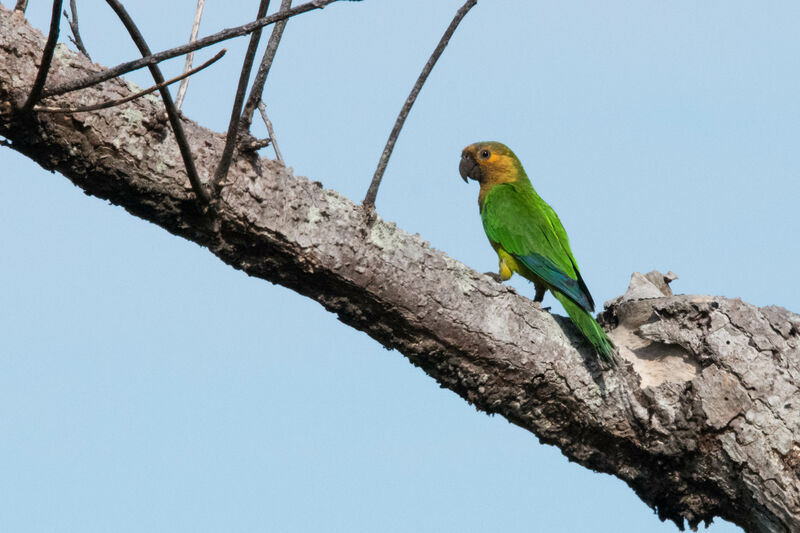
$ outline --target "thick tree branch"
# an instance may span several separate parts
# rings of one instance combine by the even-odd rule
[[[758,308],[737,300],[704,296],[669,296],[663,275],[635,276],[627,295],[611,303],[604,316],[625,361],[618,370],[599,372],[589,348],[568,321],[536,308],[532,302],[381,219],[367,226],[361,207],[316,183],[297,177],[275,161],[240,158],[232,164],[213,226],[196,208],[174,139],[160,121],[161,103],[144,97],[111,111],[73,115],[40,115],[35,122],[0,122],[0,132],[16,149],[44,167],[62,173],[85,192],[109,200],[175,234],[205,246],[225,262],[254,276],[281,284],[316,300],[346,323],[365,332],[388,348],[397,349],[441,384],[484,411],[499,414],[559,448],[574,462],[622,478],[661,518],[696,524],[720,515],[754,532],[800,531],[800,316],[776,307]],[[36,74],[35,60],[40,56],[45,38],[0,6],[0,103],[25,95]],[[185,127],[199,166],[208,172],[215,167],[224,144],[223,137],[188,121]],[[59,47],[50,74],[60,82],[85,76],[94,67],[83,57]],[[126,83],[115,81],[64,97],[63,105],[75,106],[132,93]]]

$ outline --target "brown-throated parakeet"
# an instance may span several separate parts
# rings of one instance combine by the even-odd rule
[[[479,205],[482,222],[487,236],[499,257],[500,278],[507,281],[515,271],[535,284],[536,293],[534,300],[541,303],[546,290],[550,290],[563,306],[573,322],[593,346],[600,359],[609,364],[615,364],[615,346],[590,313],[594,311],[594,302],[580,274],[577,263],[571,251],[567,235],[555,211],[537,194],[516,155],[506,146],[497,142],[479,142],[463,149],[459,171],[466,183],[469,177],[480,182]]]

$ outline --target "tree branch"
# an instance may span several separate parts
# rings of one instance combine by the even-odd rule
[[[187,78],[195,73],[208,67],[223,57],[228,50],[223,49],[213,57],[199,66],[184,72],[180,75],[175,77],[160,84],[155,85],[123,98],[97,104],[79,107],[60,107],[34,106],[33,111],[40,113],[75,113],[96,111],[118,106],[136,99],[161,89],[162,87],[167,86]]]
[[[55,96],[86,88],[117,77],[129,72],[175,57],[207,47],[222,41],[246,35],[260,28],[312,10],[321,9],[339,0],[314,0],[285,11],[281,11],[274,14],[240,26],[224,30],[191,43],[186,44],[136,60],[126,62],[99,72],[86,72],[84,78],[78,79],[74,78],[62,84],[49,89],[45,89],[43,97]]]
[[[279,149],[277,141],[275,135],[273,126],[266,112],[266,107],[263,101],[259,101],[257,107],[261,115],[267,129],[270,141],[272,145],[275,152],[276,160],[283,164],[284,162],[282,155]]]
[[[192,26],[189,43],[194,43],[197,39],[197,37],[204,7],[204,0],[198,0]],[[189,79],[188,77],[184,79],[179,87],[175,102],[176,102],[176,108],[180,111],[188,86]],[[184,67],[184,72],[189,71],[192,67],[194,52],[189,52],[186,57]]]
[[[67,20],[73,35],[70,39],[80,52],[87,56],[90,60],[91,58],[82,40],[79,30],[78,12],[77,11],[76,0],[70,0],[70,9],[72,18],[70,18],[66,10],[64,10],[64,16]]]
[[[22,113],[29,113],[41,97],[42,93],[48,74],[59,35],[62,0],[54,0],[52,10],[48,38],[43,50],[38,72],[27,99],[21,109]],[[24,11],[27,4],[24,4],[21,10]],[[19,1],[16,9],[20,8]]]
[[[148,67],[159,91],[182,158],[187,175],[198,201],[204,206],[208,205],[210,201],[209,193],[199,177],[191,150],[182,125],[181,120],[162,73],[157,64],[152,64]],[[149,47],[130,16],[118,0],[105,0],[118,16],[133,40],[142,55],[147,56],[151,55]]]
[[[218,164],[214,172],[213,185],[216,191],[223,185],[231,163],[237,143],[242,108],[244,101],[255,55],[261,36],[261,28],[257,28],[250,36],[250,40],[245,55],[235,96],[228,127],[225,144]],[[260,19],[265,16],[269,6],[269,0],[260,0],[256,19]]]
[[[377,167],[363,202],[364,206],[368,208],[374,207],[377,194],[382,178],[398,137],[406,119],[416,99],[429,75],[461,21],[470,9],[476,4],[478,0],[467,0],[457,12],[436,47],[415,83],[398,116],[382,153]]]
[[[181,153],[152,126],[163,112],[160,104],[144,97],[131,103],[137,113],[98,112],[102,121],[83,116],[41,115],[35,123],[0,120],[0,132],[17,150],[48,169],[62,173],[85,192],[109,200],[173,233],[201,244],[231,266],[313,298],[347,324],[365,332],[388,348],[396,349],[440,383],[485,412],[497,413],[556,447],[577,464],[622,478],[662,518],[695,525],[719,515],[753,532],[800,531],[800,316],[777,307],[758,308],[735,299],[705,296],[668,296],[664,275],[635,275],[627,295],[612,302],[603,315],[624,361],[617,370],[599,372],[589,347],[566,319],[541,311],[530,301],[379,218],[368,226],[360,206],[319,184],[292,175],[289,169],[272,160],[252,158],[232,167],[218,204],[217,224],[211,225],[194,207],[193,195],[181,169]],[[14,99],[30,87],[45,38],[0,6],[0,102]],[[199,168],[213,170],[224,144],[220,135],[187,121]],[[55,79],[79,78],[94,68],[85,57],[67,52],[56,57],[51,68]],[[96,100],[132,92],[123,81],[116,81],[86,90]],[[69,95],[62,103],[77,106],[85,95]]]
[[[242,113],[241,123],[240,127],[244,130],[249,130],[252,122],[252,118],[255,110],[261,101],[265,83],[273,62],[288,19],[285,19],[275,24],[269,41],[258,70],[252,87]],[[280,10],[285,11],[291,8],[291,0],[282,0]],[[265,119],[268,129],[271,128],[271,124]],[[265,112],[262,112],[262,117],[266,116]],[[270,130],[270,135],[272,138],[272,133]]]

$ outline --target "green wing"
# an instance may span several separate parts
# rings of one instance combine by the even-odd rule
[[[481,217],[486,234],[491,241],[497,243],[551,287],[563,293],[586,311],[594,311],[594,302],[581,276],[570,248],[566,232],[553,209],[537,195],[529,184],[518,185],[507,183],[493,187],[486,197],[481,212]]]

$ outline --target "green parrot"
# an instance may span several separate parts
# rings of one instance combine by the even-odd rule
[[[581,275],[571,250],[566,232],[554,210],[536,193],[518,158],[508,147],[498,142],[479,142],[466,147],[462,153],[459,171],[465,182],[470,178],[480,183],[478,203],[484,229],[489,240],[499,257],[499,278],[507,280],[516,272],[533,283],[536,291],[534,301],[541,302],[547,289],[562,304],[572,321],[592,345],[601,360],[613,366],[616,361],[614,344],[590,313],[594,311],[594,302]]]

